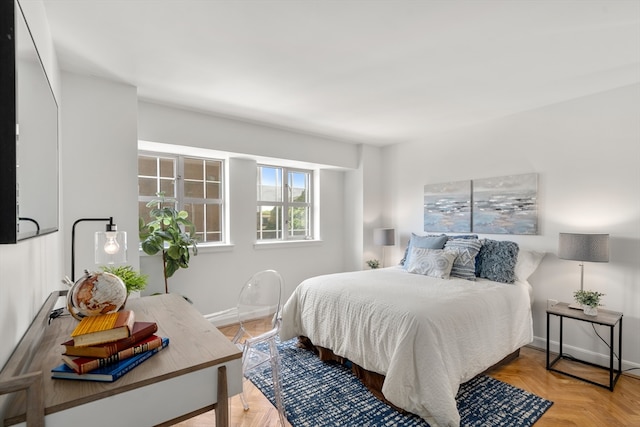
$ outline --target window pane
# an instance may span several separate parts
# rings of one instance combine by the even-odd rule
[[[278,239],[282,238],[283,220],[282,215],[282,207],[274,206],[259,206],[258,209],[257,223],[258,233],[258,239]]]
[[[288,216],[287,231],[289,236],[300,238],[305,238],[311,235],[309,231],[309,208],[305,207],[293,207],[288,209]]]
[[[160,176],[162,177],[171,178],[175,178],[175,173],[174,160],[172,159],[162,159],[161,157],[160,162]]]
[[[190,181],[184,180],[184,187],[185,197],[196,198],[204,198],[204,189],[202,181]]]
[[[208,181],[221,182],[221,176],[222,162],[218,161],[206,161],[206,180]]]
[[[206,233],[206,241],[209,242],[218,242],[222,241],[222,236],[221,232],[216,232],[218,233]]]
[[[222,219],[221,212],[222,205],[216,204],[206,204],[206,233],[213,232],[220,233],[222,228],[221,217]]]
[[[206,186],[206,193],[205,197],[209,199],[217,199],[221,198],[220,195],[220,184],[216,183],[207,183]]]
[[[175,181],[173,180],[162,179],[161,181],[160,179],[160,191],[165,193],[165,197],[175,197]]]
[[[282,169],[262,166],[258,168],[258,200],[265,201],[282,201]]]
[[[184,161],[184,178],[188,180],[198,180],[203,181],[204,176],[203,175],[203,161],[199,159],[195,159],[185,158]]]
[[[140,156],[138,159],[138,175],[157,177],[157,161],[155,157],[148,157]]]
[[[140,196],[155,196],[157,192],[157,182],[156,178],[138,178],[138,187],[139,187],[138,191]]]
[[[288,176],[289,192],[289,201],[294,202],[308,202],[308,193],[309,174],[302,172],[289,172]]]
[[[147,208],[146,206],[146,202],[140,202],[138,203],[139,207],[139,217],[142,218],[145,224],[149,222],[151,218],[149,214],[152,208]]]

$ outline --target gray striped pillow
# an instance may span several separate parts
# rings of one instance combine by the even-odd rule
[[[449,239],[445,245],[445,250],[456,254],[450,276],[457,277],[469,280],[476,280],[475,269],[475,260],[482,246],[481,240],[475,239]]]

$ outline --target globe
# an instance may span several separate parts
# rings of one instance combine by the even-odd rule
[[[67,299],[68,310],[73,317],[79,320],[85,317],[116,312],[125,305],[127,294],[127,290],[123,281],[117,276],[113,274],[105,272],[89,272],[85,271],[85,275],[76,281],[68,292]]]

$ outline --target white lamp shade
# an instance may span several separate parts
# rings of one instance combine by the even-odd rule
[[[391,228],[384,228],[380,229],[374,229],[374,244],[384,246],[391,246],[395,245],[395,229]]]

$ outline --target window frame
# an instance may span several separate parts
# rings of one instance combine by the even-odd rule
[[[226,203],[227,197],[227,190],[226,159],[222,158],[185,154],[152,151],[139,149],[137,155],[138,160],[142,157],[149,157],[159,159],[169,159],[173,161],[173,182],[175,198],[178,210],[185,210],[185,205],[200,204],[212,204],[219,205],[220,224],[219,225],[219,240],[202,240],[198,239],[198,246],[214,246],[226,244],[228,239],[227,230],[227,208]],[[185,194],[185,183],[189,181],[185,177],[185,159],[204,161],[219,162],[220,166],[219,179],[217,182],[219,186],[219,198],[209,198],[187,197]],[[157,198],[157,196],[141,196],[139,187],[138,190],[138,203],[146,203]],[[198,235],[205,239],[209,233],[205,230],[197,229]],[[156,179],[160,183],[162,179],[158,168]],[[151,177],[147,175],[141,175],[138,170],[138,180],[142,177]],[[204,224],[206,224],[206,212],[203,213]],[[202,177],[206,186],[206,175]],[[157,184],[155,189],[160,191]],[[188,219],[193,221],[193,217]],[[143,220],[148,221],[147,217]]]
[[[283,216],[288,216],[289,208],[302,207],[306,208],[307,232],[306,236],[291,236],[288,226],[289,221],[288,218],[282,218],[282,226],[280,230],[276,230],[276,238],[265,238],[260,236],[265,231],[257,227],[257,220],[256,225],[255,235],[257,243],[292,242],[311,241],[316,240],[315,211],[316,211],[315,190],[315,171],[311,169],[258,162],[256,166],[257,177],[256,182],[256,215],[259,215],[261,211],[260,206],[269,206],[280,207]],[[261,168],[269,168],[281,170],[281,188],[279,197],[279,201],[261,200],[259,191],[261,175]],[[289,182],[289,173],[302,173],[306,175],[306,202],[300,202],[290,201],[287,192],[290,187]],[[279,232],[280,237],[277,236]]]

